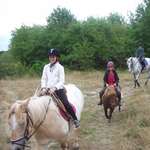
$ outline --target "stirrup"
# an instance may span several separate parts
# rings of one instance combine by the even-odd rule
[[[78,120],[74,120],[74,122],[75,128],[79,128],[80,126],[80,122]]]

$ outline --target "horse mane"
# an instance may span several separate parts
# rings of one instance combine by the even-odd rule
[[[50,99],[50,102],[52,98],[50,96],[34,97],[36,96],[32,97],[29,99],[23,100],[19,100],[12,104],[12,105],[9,112],[9,117],[7,118],[10,118],[11,114],[15,113],[17,108],[20,108],[18,109],[23,110],[19,112],[21,113],[24,112],[27,110],[32,116],[33,121],[41,121],[43,118],[46,112],[47,107],[49,107],[48,104]]]

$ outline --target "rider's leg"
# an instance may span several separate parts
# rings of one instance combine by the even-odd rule
[[[102,97],[106,89],[105,85],[102,90],[99,92],[100,102],[99,101],[98,105],[102,105]]]
[[[143,60],[141,63],[142,67],[141,72],[141,74],[144,69],[145,67],[145,62]]]
[[[121,107],[121,91],[119,86],[118,86],[115,88],[118,99],[119,104]]]
[[[76,127],[79,127],[80,125],[75,113],[73,109],[68,100],[66,93],[64,89],[59,89],[61,90],[57,90],[56,93],[56,94],[61,101],[64,105],[66,109],[71,116],[74,121]]]

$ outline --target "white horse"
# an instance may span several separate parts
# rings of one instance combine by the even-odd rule
[[[49,149],[48,148],[49,141],[53,139],[57,141],[61,144],[61,148],[64,150],[68,150],[70,146],[71,148],[76,150],[79,149],[78,138],[78,134],[77,134],[79,129],[76,129],[73,124],[73,122],[70,126],[69,123],[62,117],[58,108],[53,100],[50,96],[45,96],[39,97],[35,96],[28,99],[29,100],[19,101],[15,102],[11,107],[9,115],[9,123],[11,131],[11,150],[21,150],[25,149],[28,140],[34,135],[38,145],[36,149],[43,150]],[[65,86],[67,93],[68,98],[71,104],[75,105],[77,118],[80,120],[82,109],[83,111],[84,99],[83,95],[81,92],[75,85],[71,84]],[[69,144],[69,143],[72,138],[72,142],[73,140],[71,147]]]
[[[138,59],[139,58],[133,57],[131,57],[127,59],[127,65],[130,73],[131,72],[133,74],[134,80],[134,86],[135,88],[137,84],[139,88],[140,87],[139,80],[138,82],[141,73],[142,67]],[[147,63],[145,69],[147,73],[148,71],[148,76],[146,82],[145,80],[145,84],[146,86],[150,78],[150,58],[145,58],[145,59]]]

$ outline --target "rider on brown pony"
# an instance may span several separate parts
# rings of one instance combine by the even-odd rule
[[[103,81],[104,79],[104,86],[102,90],[101,90],[99,94],[100,94],[100,103],[99,101],[98,105],[102,105],[102,97],[105,91],[108,86],[113,85],[115,88],[119,103],[120,107],[121,105],[121,93],[119,85],[119,78],[117,73],[114,67],[114,63],[111,61],[110,60],[107,64],[107,69],[104,76]]]

